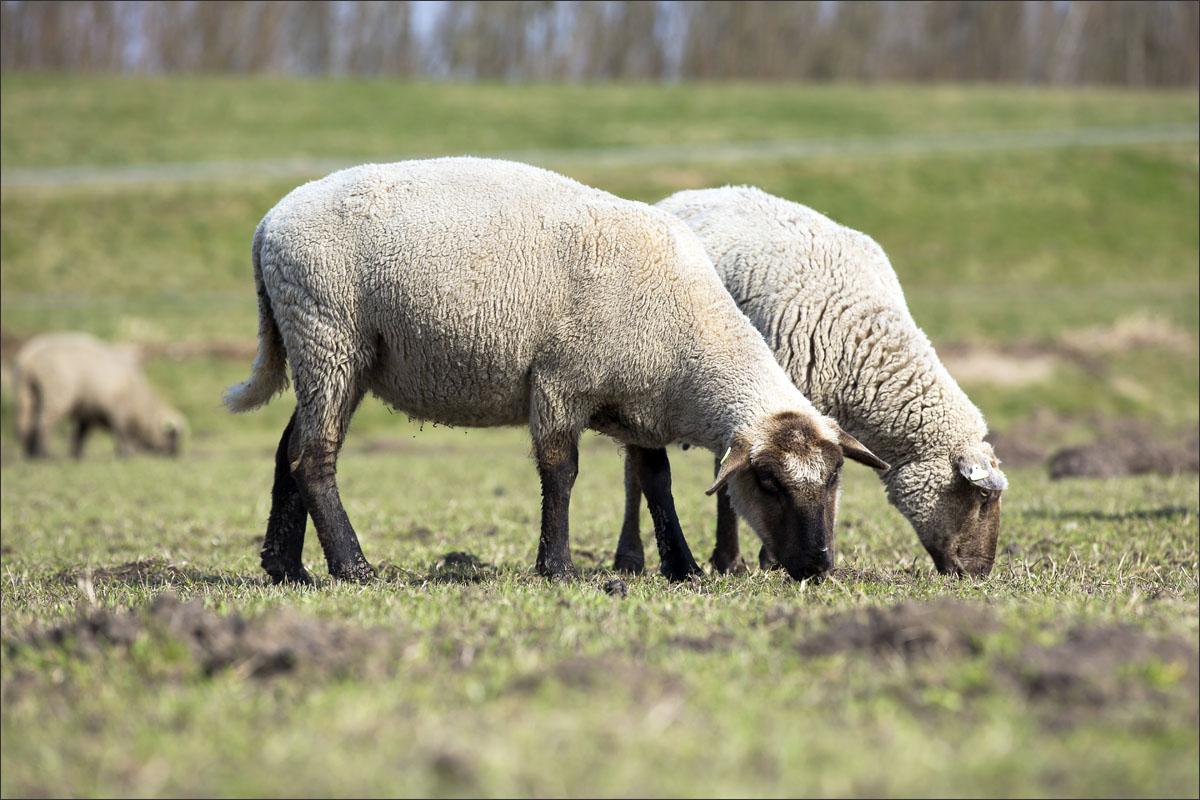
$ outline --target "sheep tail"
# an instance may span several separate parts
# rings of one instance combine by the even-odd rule
[[[287,388],[286,354],[280,332],[274,317],[270,300],[263,280],[260,256],[264,227],[260,224],[255,233],[252,248],[253,269],[259,310],[258,350],[248,379],[227,389],[223,399],[224,405],[232,412],[238,413],[255,409],[265,404],[275,395]]]

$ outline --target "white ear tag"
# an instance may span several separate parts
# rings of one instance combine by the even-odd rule
[[[721,459],[719,463],[723,465],[729,456],[731,452],[731,447],[728,447]]]
[[[986,478],[990,475],[988,471],[978,464],[973,464],[969,476],[969,480],[973,482]]]

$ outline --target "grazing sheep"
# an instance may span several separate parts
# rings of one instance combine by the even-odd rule
[[[982,415],[944,368],[929,341],[911,318],[893,268],[880,246],[868,236],[845,227],[808,208],[747,186],[678,192],[656,204],[682,219],[695,231],[736,303],[757,327],[797,387],[820,409],[892,465],[880,475],[892,504],[905,514],[940,572],[987,576],[993,563],[999,530],[1001,493],[1008,486],[991,446],[984,439],[987,429]],[[627,468],[626,515],[617,556],[617,568],[641,569],[637,476]],[[736,521],[724,497],[718,497],[717,543],[711,563],[723,572],[740,563]],[[759,560],[769,564],[769,552]]]
[[[252,252],[259,307],[259,348],[249,380],[228,389],[224,403],[235,413],[260,406],[286,386],[285,362],[291,366],[298,404],[277,448],[272,507],[262,552],[263,568],[277,581],[310,581],[301,559],[307,511],[312,516],[332,577],[362,581],[374,575],[342,506],[335,481],[336,459],[352,414],[367,391],[414,417],[466,427],[529,424],[544,495],[537,571],[552,578],[572,577],[567,511],[577,468],[579,434],[588,427],[622,441],[650,504],[665,575],[676,581],[699,572],[675,519],[665,445],[679,439],[729,454],[711,492],[725,485],[784,566],[795,574],[814,575],[828,568],[841,453],[883,469],[885,465],[813,408],[777,365],[760,336],[725,291],[698,241],[680,220],[647,205],[626,201],[545,170],[510,162],[465,157],[358,166],[300,186],[269,211],[256,229]]]
[[[127,455],[136,448],[172,455],[178,454],[186,424],[181,414],[160,398],[150,386],[131,352],[104,343],[82,332],[38,335],[22,345],[15,359],[15,416],[17,436],[27,457],[47,456],[48,433],[61,419],[70,418],[74,424],[71,449],[75,458],[81,457],[86,436],[95,427],[107,428],[113,433],[118,454]]]

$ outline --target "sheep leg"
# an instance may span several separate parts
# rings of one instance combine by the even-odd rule
[[[640,448],[630,446],[627,457],[636,459],[638,474],[654,524],[660,559],[660,570],[671,582],[686,581],[691,575],[703,574],[694,559],[681,529],[673,502],[669,461],[665,448]]]
[[[721,574],[742,574],[748,571],[746,563],[741,556],[738,534],[738,518],[732,507],[726,488],[722,487],[717,493],[717,522],[715,547],[709,563]]]
[[[299,488],[291,473],[288,456],[288,450],[295,425],[296,414],[294,411],[281,438],[276,454],[272,501],[266,534],[261,552],[261,564],[275,583],[293,582],[303,584],[311,584],[312,580],[303,565],[301,558],[308,516]]]
[[[87,436],[92,426],[91,421],[82,417],[75,420],[75,425],[73,429],[71,446],[73,458],[78,459],[82,458],[84,444]]]
[[[577,437],[555,437],[547,441],[535,441],[537,463],[542,489],[542,507],[541,530],[537,560],[537,573],[553,580],[573,580],[578,576],[571,558],[569,542],[569,507],[571,491],[578,473],[578,454]]]
[[[298,405],[296,412],[296,425],[289,440],[288,455],[290,470],[304,505],[312,517],[330,574],[335,579],[363,582],[373,579],[376,573],[361,551],[360,544],[342,503],[336,482],[336,461],[352,414],[362,397],[362,393],[342,392],[323,398],[324,402]],[[296,382],[297,397],[312,397],[318,393],[308,392],[299,373]]]
[[[765,571],[776,570],[783,570],[782,564],[775,559],[765,545],[760,548],[759,557],[758,555],[760,569]]]
[[[18,384],[18,391],[14,409],[18,436],[25,454],[29,458],[41,458],[47,455],[45,412],[40,384],[21,375]]]
[[[624,461],[625,477],[625,513],[614,562],[614,570],[634,574],[641,574],[644,570],[644,553],[639,526],[643,490],[635,457],[629,451],[633,448],[627,448]]]

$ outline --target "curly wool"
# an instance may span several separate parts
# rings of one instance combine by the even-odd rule
[[[282,199],[261,221],[254,239],[254,264],[260,300],[260,350],[249,380],[229,389],[225,402],[235,412],[257,407],[286,386],[285,362],[291,365],[299,401],[297,425],[309,435],[340,442],[353,409],[366,390],[414,417],[455,425],[482,426],[530,424],[535,440],[592,427],[626,443],[655,448],[680,439],[722,453],[736,431],[786,409],[822,418],[782,371],[754,327],[733,303],[696,238],[682,222],[658,208],[621,199],[546,170],[499,160],[448,158],[356,167],[301,186]]]
[[[1008,486],[988,443],[984,418],[940,362],[929,340],[912,319],[894,270],[882,249],[871,237],[843,226],[809,208],[748,186],[678,192],[656,204],[684,220],[696,232],[732,297],[760,331],[780,363],[807,398],[893,467],[881,474],[891,501],[907,516],[940,568],[990,566],[996,542],[966,543],[961,534],[979,518],[979,502],[967,502],[979,493],[970,484],[998,490]]]

